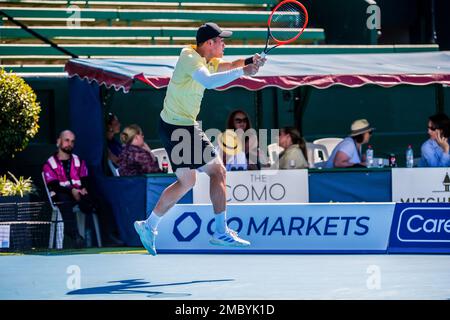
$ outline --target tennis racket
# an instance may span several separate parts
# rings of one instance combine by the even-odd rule
[[[268,19],[267,38],[265,48],[261,54],[261,57],[265,57],[267,53],[278,46],[291,43],[298,39],[305,29],[308,23],[308,13],[303,4],[295,0],[286,0],[279,3],[272,11]]]

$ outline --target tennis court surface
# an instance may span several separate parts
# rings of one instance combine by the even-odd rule
[[[241,300],[252,299],[351,299],[427,299],[450,300],[450,255],[320,255],[204,254],[200,255],[164,254],[153,257],[140,250],[125,248],[129,251],[89,249],[82,251],[60,254],[0,255],[0,299],[38,299],[129,299],[138,300],[161,299],[237,299]]]

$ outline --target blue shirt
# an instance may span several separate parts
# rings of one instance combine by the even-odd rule
[[[445,154],[444,151],[437,143],[434,139],[429,139],[425,142],[424,142],[421,148],[421,158],[419,163],[419,167],[450,167],[450,154]]]
[[[346,154],[349,158],[349,162],[353,164],[357,164],[361,162],[360,153],[361,150],[357,150],[356,144],[353,138],[351,137],[347,137],[336,146],[333,151],[326,164],[326,168],[334,168],[334,162],[337,152],[340,151]]]

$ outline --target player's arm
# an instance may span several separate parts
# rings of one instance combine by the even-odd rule
[[[218,72],[228,71],[229,70],[237,68],[243,67],[249,64],[257,64],[259,68],[260,67],[263,66],[266,60],[266,58],[261,58],[260,54],[255,54],[254,56],[243,59],[238,59],[234,61],[230,62],[220,62],[218,66]]]
[[[214,73],[210,73],[208,69],[204,66],[200,68],[193,72],[192,78],[208,89],[213,89],[227,84],[235,80],[244,75],[252,75],[256,74],[259,68],[256,64],[250,64],[244,67],[240,67]]]

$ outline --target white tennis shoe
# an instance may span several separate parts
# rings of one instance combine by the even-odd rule
[[[245,247],[250,246],[250,242],[246,240],[239,238],[237,233],[233,230],[228,228],[227,227],[225,233],[221,233],[215,232],[209,242],[213,245],[223,246],[236,247]]]
[[[145,221],[135,221],[134,225],[135,229],[139,236],[142,243],[145,248],[151,255],[156,256],[157,254],[155,246],[155,240],[157,233],[158,235],[157,230],[153,230],[153,229],[149,227]]]

